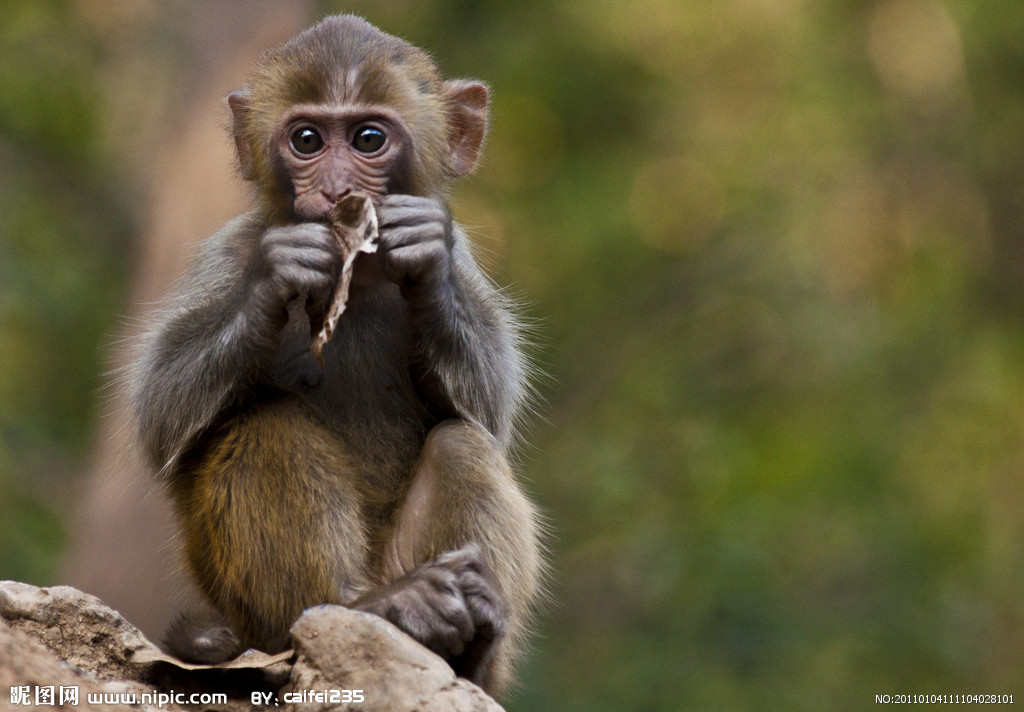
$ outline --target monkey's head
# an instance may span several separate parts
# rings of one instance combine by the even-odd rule
[[[488,93],[485,85],[469,80],[443,81],[436,65],[425,52],[396,37],[384,33],[357,16],[331,16],[266,55],[252,70],[246,87],[228,95],[233,117],[233,132],[242,176],[255,184],[264,213],[273,221],[324,221],[333,205],[348,193],[442,195],[453,180],[474,170],[486,129]]]

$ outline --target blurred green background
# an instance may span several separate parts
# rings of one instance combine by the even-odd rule
[[[448,75],[482,77],[493,87],[493,123],[483,168],[455,192],[454,211],[476,233],[494,277],[521,297],[534,328],[543,402],[523,454],[525,480],[550,519],[554,593],[512,710],[662,710],[863,709],[882,693],[1024,693],[1024,6],[1017,0],[712,0],[320,2],[316,11],[351,10],[431,51]],[[0,577],[54,584],[101,405],[105,348],[120,327],[142,208],[128,161],[140,162],[131,127],[174,99],[174,75],[189,59],[179,37],[187,3],[111,2],[103,10],[129,19],[103,22],[95,2],[4,0],[0,28]],[[116,86],[126,45],[134,64],[157,77],[140,88]],[[109,120],[111,93],[123,100],[136,90],[139,109]]]

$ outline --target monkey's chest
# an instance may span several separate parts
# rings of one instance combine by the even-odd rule
[[[326,424],[334,430],[342,443],[368,465],[369,472],[390,481],[398,473],[406,474],[418,454],[429,425],[426,412],[415,393],[409,370],[410,329],[406,305],[397,292],[386,289],[354,290],[331,341],[324,347],[322,367],[311,354],[309,322],[301,301],[290,304],[288,325],[278,353],[274,379],[278,388],[300,394],[319,409]]]

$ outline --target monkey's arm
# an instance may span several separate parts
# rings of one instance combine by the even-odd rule
[[[414,196],[388,195],[382,203],[380,241],[385,274],[400,286],[410,308],[413,331],[412,356],[413,375],[427,407],[439,417],[461,417],[481,424],[505,446],[511,440],[515,418],[525,395],[526,367],[518,346],[517,326],[505,300],[482,273],[469,251],[468,240],[440,201]]]
[[[246,314],[241,310],[244,242],[253,239],[250,224],[240,219],[229,224],[201,245],[191,268],[167,300],[152,329],[144,337],[129,377],[138,438],[147,456],[159,468],[171,465],[194,438],[211,423],[231,399],[243,374],[239,368],[246,365],[245,353],[251,349],[248,339],[254,330],[245,328]]]
[[[504,298],[487,280],[470,254],[464,237],[456,225],[455,243],[452,248],[454,267],[449,288],[436,291],[413,307],[413,322],[417,338],[414,343],[415,363],[419,365],[418,377],[430,391],[452,403],[456,415],[474,420],[491,432],[503,445],[507,445],[512,435],[515,420],[525,395],[526,370],[524,360],[519,350],[517,326]]]
[[[288,315],[287,304],[302,293],[313,301],[326,299],[336,268],[337,254],[329,230],[323,225],[304,224],[271,228],[250,216],[240,216],[202,244],[192,267],[170,299],[155,328],[143,339],[142,351],[129,372],[130,393],[136,417],[137,436],[147,456],[159,468],[169,467],[221,413],[259,383],[271,383],[273,362]]]

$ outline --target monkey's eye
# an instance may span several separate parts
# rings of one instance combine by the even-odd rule
[[[301,127],[292,134],[290,141],[292,148],[298,153],[304,155],[311,155],[316,153],[323,148],[324,142],[320,134],[314,129],[310,127]]]
[[[356,150],[366,154],[374,153],[381,149],[386,142],[386,135],[378,128],[368,126],[357,130],[352,143]]]

